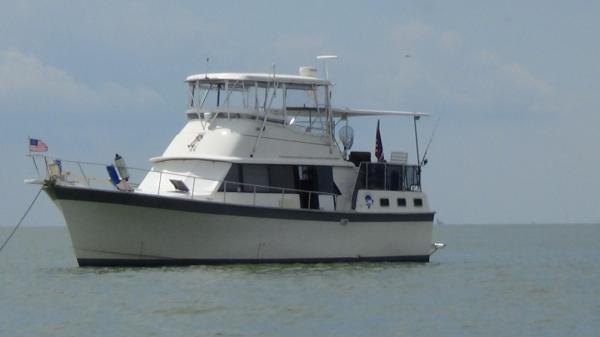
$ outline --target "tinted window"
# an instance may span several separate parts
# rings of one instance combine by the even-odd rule
[[[294,182],[295,180],[294,167],[289,165],[269,165],[268,169],[269,175],[270,186],[293,189],[295,185]]]
[[[267,186],[269,185],[268,174],[268,170],[266,165],[242,165],[242,179],[245,184]],[[254,192],[254,186],[243,185],[243,190],[246,192]],[[264,193],[269,191],[269,189],[264,187],[256,187],[256,192],[260,192]]]
[[[397,201],[397,206],[402,207],[406,207],[406,199],[404,198],[398,198]]]
[[[388,190],[398,191],[402,190],[402,175],[403,167],[399,165],[387,165],[386,170],[386,186]]]
[[[267,193],[282,193],[282,188],[291,189],[296,189],[341,194],[333,180],[332,168],[325,166],[303,166],[281,165],[247,164],[232,164],[225,178],[226,183],[221,184],[219,191],[223,192],[225,185],[228,192],[254,192],[254,185],[259,185],[262,187],[256,187],[256,192]]]
[[[389,199],[387,198],[381,198],[380,201],[380,206],[383,207],[388,207],[389,205]]]
[[[371,163],[367,165],[367,175],[368,173],[367,182],[367,188],[375,190],[384,190],[385,174],[385,164],[379,164]]]
[[[414,187],[419,187],[420,185],[420,169],[419,167],[411,166],[407,166],[406,169],[406,184],[405,189],[408,190],[413,190]]]
[[[317,166],[317,170],[318,190],[322,192],[333,193],[340,193],[338,189],[333,180],[332,167],[324,166]]]
[[[414,201],[414,206],[417,207],[422,207],[423,205],[423,200],[420,198],[415,198]]]

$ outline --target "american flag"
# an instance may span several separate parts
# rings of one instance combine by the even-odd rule
[[[379,124],[379,119],[378,121],[376,135],[375,155],[378,161],[379,162],[383,162],[385,161],[383,147],[380,133]]]
[[[29,151],[32,152],[47,152],[48,150],[48,146],[42,140],[38,139],[31,139],[30,137],[29,142]]]

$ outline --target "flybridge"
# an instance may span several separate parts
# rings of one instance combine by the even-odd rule
[[[313,77],[296,75],[284,75],[253,73],[214,73],[210,74],[201,74],[189,76],[186,80],[190,89],[190,108],[194,109],[216,111],[262,112],[266,111],[271,113],[278,111],[285,116],[288,111],[306,111],[313,110],[318,112],[325,111],[329,106],[329,97],[328,93],[330,82]]]
[[[302,111],[307,112],[314,106],[314,110],[329,103],[326,95],[319,95],[319,91],[328,91],[331,81],[310,76],[257,73],[211,73],[192,75],[186,78],[190,91],[190,108],[196,108],[219,107],[222,111],[229,107],[234,107],[258,110],[263,110],[267,108],[286,110],[291,110],[297,113]],[[332,108],[333,116],[344,118],[348,117],[386,115],[427,116],[427,113],[419,112],[409,112],[390,110],[356,109],[346,108]],[[305,97],[295,97],[296,91],[304,91]],[[211,101],[208,97],[212,95],[215,96]],[[304,99],[304,102],[300,102],[299,98]]]
[[[290,75],[259,73],[212,73],[192,75],[186,78],[190,93],[188,115],[190,119],[203,119],[207,116],[232,118],[254,116],[270,122],[276,122],[289,125],[303,126],[306,131],[322,130],[331,133],[329,127],[335,118],[345,119],[349,117],[390,115],[419,117],[429,115],[421,112],[341,108],[333,108],[331,104],[330,81],[315,77],[314,68],[302,67],[300,75]]]
[[[306,132],[332,134],[331,124],[333,117],[330,102],[330,81],[310,76],[298,75],[285,75],[261,73],[209,73],[189,76],[186,80],[190,91],[188,118],[193,119],[219,118],[256,118],[265,121],[302,127]]]

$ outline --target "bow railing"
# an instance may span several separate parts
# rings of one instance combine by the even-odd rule
[[[32,159],[37,173],[40,179],[51,181],[61,185],[74,186],[95,189],[118,190],[124,193],[139,193],[190,199],[200,199],[228,203],[239,203],[253,205],[262,205],[260,198],[278,201],[279,207],[301,208],[302,203],[299,198],[304,198],[307,208],[314,204],[314,198],[326,197],[330,198],[331,206],[335,210],[336,198],[335,193],[281,187],[230,181],[160,170],[151,170],[126,166],[130,176],[126,183],[127,188],[123,188],[111,181],[105,169],[113,163],[102,163],[68,160],[42,155],[29,155]],[[157,175],[155,188],[148,188],[140,189],[140,182],[150,174]],[[191,181],[191,187],[185,184],[185,188],[177,188],[174,183],[172,189],[166,187],[172,179]],[[213,187],[210,191],[198,189],[199,181],[212,182]],[[298,201],[296,205],[290,205],[290,202]]]

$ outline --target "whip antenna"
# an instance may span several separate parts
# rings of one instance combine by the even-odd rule
[[[431,145],[437,130],[441,116],[438,116],[431,135],[427,145],[425,149],[421,163],[422,167],[426,165],[428,161],[426,157],[429,149]]]

